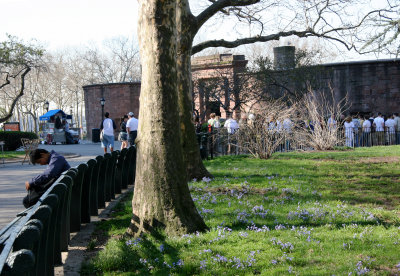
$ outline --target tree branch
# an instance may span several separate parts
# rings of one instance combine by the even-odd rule
[[[0,84],[0,89],[1,89],[6,86],[10,84],[11,83],[9,79],[9,73],[6,73],[6,76],[5,81],[1,86]]]
[[[8,114],[1,118],[0,119],[0,123],[7,121],[12,115],[15,107],[19,99],[24,95],[25,83],[25,77],[31,70],[30,66],[29,68],[28,66],[23,73],[21,75],[21,82],[19,94],[13,99],[12,103],[8,112]]]
[[[225,8],[231,6],[249,6],[260,2],[260,0],[220,0],[216,1],[210,1],[214,4],[211,5],[202,12],[196,17],[197,26],[196,31],[208,20],[213,16],[224,9]]]
[[[322,37],[342,43],[348,50],[352,50],[353,46],[348,44],[344,41],[328,35],[323,34],[319,34],[311,30],[300,31],[296,31],[292,30],[294,31],[281,32],[269,35],[263,36],[258,36],[238,39],[234,41],[227,41],[223,39],[217,40],[213,40],[205,41],[194,46],[193,45],[192,54],[195,54],[207,48],[212,47],[218,47],[233,48],[237,47],[241,45],[250,44],[257,42],[265,42],[274,40],[278,40],[282,37],[286,37],[294,35],[298,37],[308,37],[312,36],[317,37]]]

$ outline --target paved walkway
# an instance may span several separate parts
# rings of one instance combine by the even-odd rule
[[[25,181],[29,180],[36,175],[43,171],[46,167],[38,165],[29,165],[26,161],[22,166],[21,161],[17,162],[7,163],[3,166],[0,161],[0,230],[15,218],[15,215],[25,209],[21,202],[26,193],[25,186]],[[73,167],[85,162],[90,159],[102,154],[104,150],[100,147],[100,143],[94,143],[83,141],[83,144],[69,145],[40,145],[39,148],[43,148],[47,150],[53,150],[59,153],[66,155],[67,160],[70,164]],[[115,149],[120,149],[120,142],[115,141]]]

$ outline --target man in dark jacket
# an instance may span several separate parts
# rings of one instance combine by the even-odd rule
[[[30,159],[32,164],[49,165],[44,172],[35,177],[30,181],[26,181],[25,184],[26,190],[28,191],[28,195],[24,197],[23,201],[23,205],[27,208],[33,205],[38,201],[40,197],[58,178],[62,173],[70,168],[70,166],[64,157],[53,151],[49,152],[43,149],[36,149],[30,153]]]

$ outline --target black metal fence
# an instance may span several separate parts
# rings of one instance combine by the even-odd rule
[[[89,223],[92,216],[98,216],[98,209],[105,208],[105,203],[110,201],[118,194],[129,185],[134,184],[136,160],[136,147],[130,148],[97,157],[66,171],[46,192],[35,205],[18,214],[16,218],[0,231],[0,275],[54,275],[54,265],[61,265],[61,252],[67,252],[70,239],[70,233],[79,231],[82,223]]]
[[[240,130],[233,135],[228,134],[227,130],[223,128],[210,132],[198,133],[197,137],[200,148],[200,152],[203,159],[212,158],[216,156],[244,154],[249,154],[249,151],[242,145],[243,141],[240,137],[241,135]],[[353,128],[349,129],[339,129],[337,132],[337,142],[334,146],[343,147],[368,147],[375,146],[400,145],[400,131],[396,131],[392,129],[387,129],[383,131],[374,131],[369,128]],[[281,134],[282,138],[278,144],[274,149],[274,152],[286,152],[300,150],[314,150],[314,148],[303,141],[298,141],[298,136],[294,135]],[[271,137],[265,137],[262,139],[271,139]]]

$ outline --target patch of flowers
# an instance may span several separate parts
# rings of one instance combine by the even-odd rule
[[[269,210],[265,210],[263,206],[264,205],[259,205],[261,206],[254,206],[252,209],[252,211],[255,216],[259,216],[263,218],[265,218],[268,214],[270,212]]]
[[[274,236],[271,240],[272,244],[276,246],[281,250],[286,253],[287,252],[292,252],[294,249],[294,247],[292,243],[288,242],[283,242],[279,240],[277,240]]]
[[[211,260],[213,263],[230,266],[233,268],[238,269],[243,269],[241,270],[254,266],[256,262],[255,255],[260,252],[258,251],[250,251],[246,259],[244,260],[241,259],[237,257],[229,258],[226,257],[222,255],[218,254],[211,256]],[[205,269],[207,266],[207,260],[204,260],[200,261],[200,269]]]
[[[264,225],[260,228],[259,229],[256,225],[252,224],[253,225],[247,226],[246,230],[257,232],[268,232],[271,230],[266,226]]]
[[[242,223],[247,223],[248,221],[248,219],[247,218],[251,215],[249,214],[245,211],[239,211],[236,218],[237,220],[238,221]]]
[[[140,239],[142,238],[137,238],[133,240],[129,240],[125,242],[127,246],[133,246],[131,245],[135,246],[138,246],[142,240]]]
[[[218,226],[217,229],[218,229],[218,233],[217,237],[209,241],[209,244],[219,241],[225,238],[231,234],[232,231],[233,230],[227,227]]]

